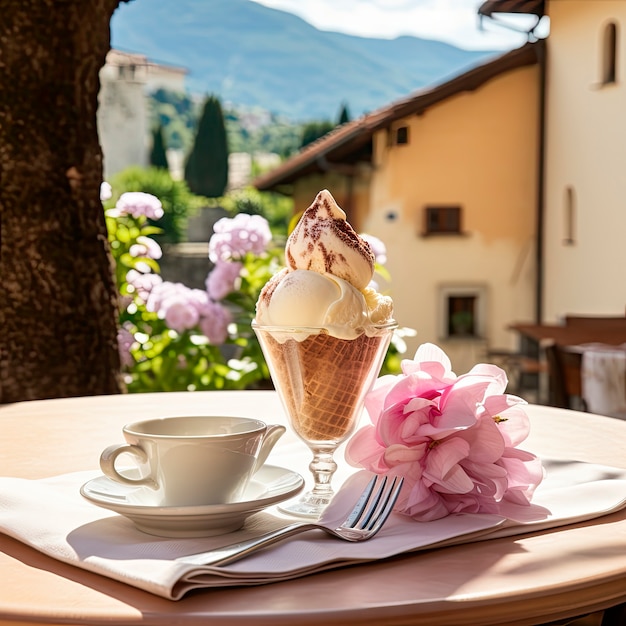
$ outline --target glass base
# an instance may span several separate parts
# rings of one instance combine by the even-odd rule
[[[298,517],[310,519],[318,519],[334,495],[332,492],[327,496],[321,496],[309,491],[295,501],[288,502],[283,505],[278,505],[278,509],[284,513]]]

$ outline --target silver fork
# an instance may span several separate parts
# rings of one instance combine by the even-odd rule
[[[177,561],[191,564],[219,566],[228,564],[243,558],[258,550],[300,533],[314,529],[319,529],[335,537],[352,542],[365,541],[372,538],[381,528],[389,516],[398,497],[403,483],[403,478],[395,476],[388,486],[388,477],[374,476],[360,496],[354,508],[341,525],[334,529],[317,523],[295,523],[252,539],[232,544],[206,552],[180,557]]]

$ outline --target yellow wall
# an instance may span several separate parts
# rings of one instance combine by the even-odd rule
[[[460,94],[432,107],[421,116],[414,116],[400,122],[409,126],[409,145],[389,146],[386,131],[381,131],[375,137],[375,161],[371,192],[371,210],[362,228],[381,238],[388,247],[388,266],[392,279],[390,287],[399,324],[417,329],[417,337],[409,341],[408,357],[422,342],[435,342],[447,351],[459,373],[484,358],[484,347],[515,348],[516,337],[505,328],[513,321],[531,319],[534,314],[535,253],[534,249],[536,193],[538,68],[534,66],[510,71],[473,92]],[[480,288],[484,296],[484,342],[460,340],[446,341],[442,334],[442,289],[447,286]],[[422,236],[424,206],[444,204],[462,205],[464,236]]]
[[[546,284],[544,314],[545,321],[555,321],[567,313],[622,315],[626,306],[626,2],[615,0],[550,0],[550,35],[548,41],[548,82],[546,200]],[[605,25],[611,19],[618,27],[617,83],[601,85],[602,41]],[[575,217],[573,244],[566,244],[566,187],[573,190]]]

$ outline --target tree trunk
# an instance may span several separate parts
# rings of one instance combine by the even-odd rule
[[[110,46],[110,18],[121,0],[3,0],[0,23],[0,403],[46,398],[116,393],[121,392],[117,343],[117,297],[99,188],[102,178],[102,155],[98,138],[96,120],[99,73]]]

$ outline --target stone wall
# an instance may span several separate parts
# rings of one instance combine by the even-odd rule
[[[208,256],[208,243],[213,231],[214,224],[219,219],[228,215],[224,209],[217,207],[205,207],[200,210],[198,214],[189,219],[187,231],[187,241],[179,244],[163,245],[163,256],[160,261],[161,273],[164,280],[174,282],[181,282],[191,288],[204,289],[206,277],[212,266]]]

